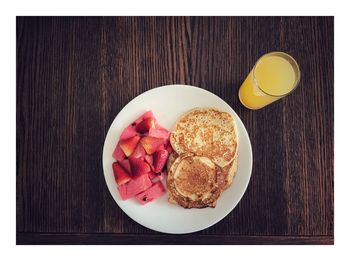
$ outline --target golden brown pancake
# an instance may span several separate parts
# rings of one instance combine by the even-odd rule
[[[237,167],[238,157],[236,156],[230,165],[224,167],[222,170],[225,176],[225,184],[223,188],[223,190],[226,190],[232,183],[235,175],[237,171]]]
[[[234,118],[228,113],[212,108],[196,108],[181,116],[175,125],[170,137],[170,141],[174,150],[170,155],[167,163],[168,175],[167,184],[169,192],[169,202],[177,204],[185,208],[194,208],[215,207],[218,199],[224,190],[226,190],[232,183],[237,170],[238,152],[238,133]]]
[[[217,200],[221,194],[222,190],[225,185],[225,176],[222,170],[207,157],[197,156],[192,153],[188,153],[178,156],[172,165],[168,174],[167,185],[169,193],[169,202],[177,204],[185,208],[194,208],[215,207]]]
[[[228,165],[223,168],[221,168],[224,176],[225,176],[225,184],[223,188],[223,190],[226,190],[232,183],[235,175],[237,171],[237,167],[238,157],[237,155],[232,162]],[[167,163],[167,171],[169,172],[172,165],[175,161],[178,156],[178,154],[177,153],[173,151],[169,156]]]
[[[235,121],[229,113],[212,108],[196,108],[185,114],[178,120],[170,136],[170,141],[172,146],[176,153],[180,155],[184,153],[193,152],[195,155],[207,157],[220,167],[223,168],[231,163],[236,156],[238,145],[238,134]]]

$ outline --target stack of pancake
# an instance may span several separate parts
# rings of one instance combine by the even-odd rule
[[[213,108],[196,108],[184,114],[176,123],[170,136],[170,141],[174,151],[170,156],[167,163],[168,173],[167,185],[169,193],[169,202],[180,205],[185,208],[194,208],[215,207],[218,199],[224,190],[228,188],[232,183],[235,174],[237,170],[238,144],[238,134],[234,118],[229,113]]]

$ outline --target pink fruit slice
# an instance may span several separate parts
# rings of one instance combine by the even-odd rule
[[[142,145],[140,144],[142,143],[138,143],[135,149],[131,155],[130,156],[130,157],[137,158],[142,158],[144,157],[146,153]]]
[[[169,154],[173,152],[173,148],[172,147],[169,139],[167,140],[166,141],[166,142],[164,146],[165,148],[169,153]]]
[[[157,148],[157,151],[162,150],[166,150],[166,147],[163,143],[161,146]]]
[[[130,164],[128,159],[125,159],[118,162],[127,172],[128,170],[128,173],[132,173],[131,172]]]
[[[157,183],[155,182],[161,181],[167,178],[167,173],[168,172],[164,171],[160,173],[155,173],[155,175],[151,177],[150,178],[152,182],[153,183]]]
[[[127,186],[128,185],[124,184],[117,187],[117,188],[122,199],[122,200],[126,200],[132,197],[132,196],[127,193]]]
[[[146,190],[153,185],[148,176],[149,175],[143,175],[133,179],[132,179],[127,183],[123,184],[120,186],[118,186],[118,190],[122,199],[126,200]]]
[[[117,144],[113,152],[112,157],[118,161],[121,161],[126,157],[124,153],[120,147],[119,144]]]
[[[158,177],[157,174],[152,171],[148,173],[148,175],[151,181],[154,183],[153,180],[157,178]]]
[[[169,139],[170,133],[170,132],[164,129],[160,129],[153,128],[149,129],[149,136],[156,137],[156,138]]]
[[[151,111],[147,111],[143,114],[137,119],[133,122],[136,124],[137,124],[146,119],[151,118],[155,119],[153,112],[150,110]]]
[[[137,135],[136,128],[135,130],[135,125],[131,125],[133,124],[130,125],[124,129],[120,136],[120,140],[123,140],[128,139]]]
[[[153,162],[154,172],[158,173],[161,172],[167,161],[169,154],[169,152],[167,150],[163,149],[164,150],[159,150],[154,153],[153,156]]]
[[[140,139],[140,137],[139,136],[136,136],[123,140],[120,141],[119,144],[120,147],[126,156],[128,157],[132,154],[136,147]]]
[[[149,165],[141,158],[136,158],[130,157],[129,159],[131,171],[132,175],[136,177],[139,176],[144,175],[151,171],[151,169]]]
[[[155,123],[155,119],[152,111],[148,111],[143,114],[136,120],[124,129],[120,136],[120,140],[124,140],[132,137],[137,135],[136,126],[137,125],[145,119],[152,118],[154,121]]]
[[[135,196],[137,197],[135,198],[137,199],[139,203],[143,205],[148,203],[165,194],[165,189],[161,182],[154,183],[151,187]]]
[[[158,123],[156,123],[155,126],[156,129],[168,131],[165,127],[162,126]]]
[[[144,148],[147,154],[153,154],[158,148],[159,147],[164,143],[164,139],[147,136],[144,136],[140,141],[140,142]]]
[[[137,132],[141,133],[142,134],[148,132],[150,129],[155,128],[155,119],[153,118],[148,118],[141,121],[141,122],[137,124],[135,128]]]
[[[112,166],[114,174],[115,179],[118,185],[121,185],[126,183],[130,181],[131,179],[131,178],[127,172],[118,162],[114,162]]]
[[[147,155],[147,153],[144,157],[145,161],[151,166],[153,165],[153,156],[151,155]]]

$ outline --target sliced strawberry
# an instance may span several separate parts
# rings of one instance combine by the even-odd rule
[[[149,131],[149,136],[160,138],[167,139],[169,139],[170,133],[170,132],[164,129],[150,128]]]
[[[137,132],[141,133],[142,134],[148,132],[151,128],[155,128],[155,119],[153,118],[148,118],[146,119],[145,119],[138,124],[137,124],[135,128]]]
[[[140,139],[140,137],[139,136],[135,136],[124,140],[121,140],[119,143],[119,145],[123,151],[126,156],[128,157],[132,154],[136,147]]]
[[[163,149],[164,150],[159,150],[154,153],[153,156],[153,162],[154,172],[158,173],[162,170],[166,163],[169,155],[169,152],[167,150]]]
[[[147,153],[144,157],[145,161],[151,166],[153,165],[153,156],[151,155],[147,155]]]
[[[140,141],[144,148],[148,155],[149,154],[153,154],[158,148],[160,146],[164,143],[164,139],[147,136],[144,136]]]
[[[118,162],[127,172],[128,170],[128,173],[132,173],[131,172],[130,164],[128,159],[125,159]]]
[[[146,174],[151,171],[151,169],[149,165],[141,158],[136,158],[130,157],[129,159],[131,171],[132,175],[136,177],[139,176]]]
[[[127,183],[131,178],[127,172],[118,162],[114,162],[112,165],[113,170],[115,179],[118,185],[121,185]]]
[[[119,144],[117,144],[113,152],[112,157],[118,161],[120,161],[124,159],[126,157],[124,153],[120,147]]]
[[[132,124],[130,125],[124,129],[120,136],[120,140],[123,140],[128,139],[137,135],[137,133],[135,127],[136,123],[135,125]]]
[[[142,145],[140,144],[142,143],[138,143],[135,149],[131,155],[130,156],[130,157],[137,158],[142,158],[144,157],[146,153]]]

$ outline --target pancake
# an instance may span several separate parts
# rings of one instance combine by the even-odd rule
[[[170,141],[173,148],[177,154],[182,155],[180,154],[191,152],[198,156],[203,156],[208,158],[220,167],[223,168],[231,163],[236,156],[238,145],[238,134],[235,121],[229,113],[213,108],[196,108],[181,116],[177,122],[170,136]]]
[[[224,184],[223,190],[225,190],[229,187],[230,187],[233,181],[235,174],[236,174],[238,165],[237,166],[238,158],[237,156],[236,156],[230,165],[226,166],[222,169],[225,176],[225,186]]]
[[[231,163],[223,168],[222,169],[223,174],[225,178],[225,184],[223,188],[223,190],[226,190],[232,183],[235,175],[237,171],[237,168],[238,156],[236,156]],[[167,163],[167,171],[169,172],[173,163],[174,163],[178,156],[178,154],[177,153],[173,151],[169,156]]]
[[[221,194],[222,190],[225,185],[225,177],[221,168],[220,168],[207,157],[197,156],[192,153],[188,153],[178,156],[172,165],[168,174],[167,183],[169,194],[169,203],[175,203],[185,208],[194,208],[215,207],[217,200]]]

